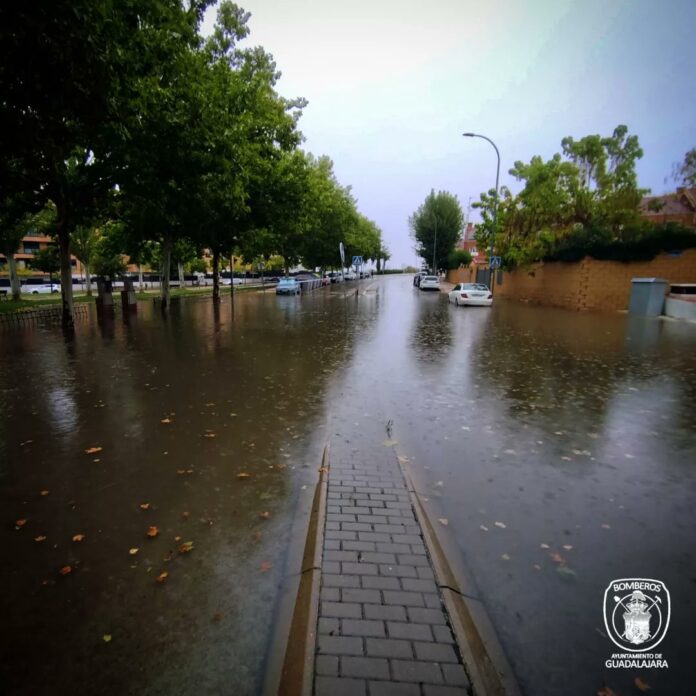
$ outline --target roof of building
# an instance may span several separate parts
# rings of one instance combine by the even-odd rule
[[[689,215],[696,212],[696,188],[678,188],[676,192],[659,196],[647,196],[642,199],[639,208],[646,215]]]

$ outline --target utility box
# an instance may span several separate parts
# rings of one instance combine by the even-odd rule
[[[649,278],[632,278],[632,284],[629,305],[629,314],[639,316],[657,316],[662,315],[668,283],[665,279]]]

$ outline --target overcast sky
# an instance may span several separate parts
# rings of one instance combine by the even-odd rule
[[[622,122],[638,135],[645,154],[638,167],[640,184],[659,194],[673,188],[672,167],[696,142],[696,39],[696,0],[350,0],[246,0],[238,4],[251,13],[249,45],[262,45],[275,59],[283,75],[277,88],[284,97],[304,96],[309,102],[300,121],[307,151],[331,157],[340,183],[352,186],[360,211],[378,223],[392,255],[391,267],[417,262],[408,228],[408,218],[433,188],[456,193],[466,213],[469,200],[494,185],[496,160],[493,148],[483,140],[462,138],[462,131],[481,132],[496,141],[501,153],[501,183],[518,190],[507,171],[516,160],[528,161],[535,153],[547,158],[558,152],[564,135],[609,134]]]

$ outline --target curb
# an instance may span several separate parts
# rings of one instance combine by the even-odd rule
[[[501,645],[487,611],[477,595],[473,581],[464,566],[461,553],[452,533],[436,526],[430,520],[443,517],[439,504],[430,497],[422,496],[414,484],[414,479],[404,457],[397,457],[402,471],[423,537],[453,630],[475,696],[521,696],[521,690]]]
[[[319,480],[316,486],[310,516],[300,574],[299,585],[294,602],[294,609],[287,639],[287,644],[277,692],[282,696],[311,696],[313,684],[319,592],[323,551],[323,537],[326,515],[330,445],[327,443],[323,453]]]

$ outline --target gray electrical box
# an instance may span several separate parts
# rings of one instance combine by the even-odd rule
[[[667,290],[668,286],[668,282],[664,279],[656,278],[632,278],[632,284],[629,305],[629,314],[640,316],[658,316],[662,314]]]

